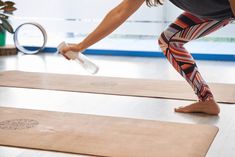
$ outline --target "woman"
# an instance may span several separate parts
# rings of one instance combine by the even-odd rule
[[[197,112],[214,115],[218,115],[221,110],[215,100],[211,91],[207,84],[203,79],[199,72],[195,62],[190,53],[184,48],[184,44],[190,41],[207,35],[221,28],[229,23],[233,20],[233,13],[235,13],[235,0],[203,0],[199,2],[199,0],[169,0],[174,4],[185,11],[162,33],[158,41],[161,48],[164,54],[177,71],[183,76],[192,87],[197,96],[199,101],[184,107],[180,107],[175,109],[176,112],[192,113]],[[81,43],[70,45],[62,49],[62,54],[68,59],[74,59],[66,57],[66,52],[71,51],[80,52],[107,36],[117,28],[145,2],[149,6],[155,6],[163,3],[159,0],[123,0],[121,3],[109,12],[95,30],[86,37]]]

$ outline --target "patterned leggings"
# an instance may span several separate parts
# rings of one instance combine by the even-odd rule
[[[177,71],[184,77],[191,86],[198,97],[199,101],[204,101],[208,100],[213,99],[213,95],[210,89],[207,84],[203,79],[199,72],[195,61],[189,52],[184,48],[184,44],[190,41],[207,35],[219,29],[228,24],[232,20],[228,19],[222,21],[218,21],[205,19],[200,18],[193,15],[188,12],[185,12],[179,16],[174,23],[171,24],[161,35],[159,39],[159,44],[164,54]]]

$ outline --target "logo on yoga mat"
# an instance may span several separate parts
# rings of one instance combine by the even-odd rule
[[[7,130],[19,130],[32,128],[38,125],[39,123],[38,121],[30,119],[11,119],[13,120],[8,120],[0,122],[0,129]]]

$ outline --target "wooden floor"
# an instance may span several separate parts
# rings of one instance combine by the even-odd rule
[[[197,124],[209,124],[218,126],[220,130],[206,157],[231,157],[235,156],[235,105],[220,104],[222,110],[220,116],[208,116],[200,114],[182,114],[173,112],[174,107],[191,103],[192,102],[186,101],[134,97],[118,96],[104,95],[70,92],[54,91],[14,88],[0,87],[0,106],[7,107],[11,107],[46,110],[53,111],[58,111],[89,114],[98,115],[103,115],[119,117],[138,118],[143,119],[156,120]],[[89,57],[99,64],[101,71],[96,75],[103,76],[111,76],[135,78],[149,78],[175,80],[180,80],[182,79],[165,59],[149,58],[124,57],[91,56]],[[17,70],[58,73],[65,73],[87,75],[89,74],[73,62],[69,62],[58,56],[51,54],[43,54],[31,56],[19,54],[18,56],[0,57],[0,71],[9,70]],[[231,83],[235,83],[235,62],[216,62],[198,61],[198,65],[204,78],[209,82]],[[37,157],[77,157],[82,155],[65,154],[60,153],[32,150],[17,148],[12,148],[0,146],[0,157],[26,157],[30,156]]]

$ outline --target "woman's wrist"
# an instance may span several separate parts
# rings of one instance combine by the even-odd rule
[[[86,49],[83,44],[82,42],[77,44],[76,43],[77,50],[80,52],[84,51]]]

